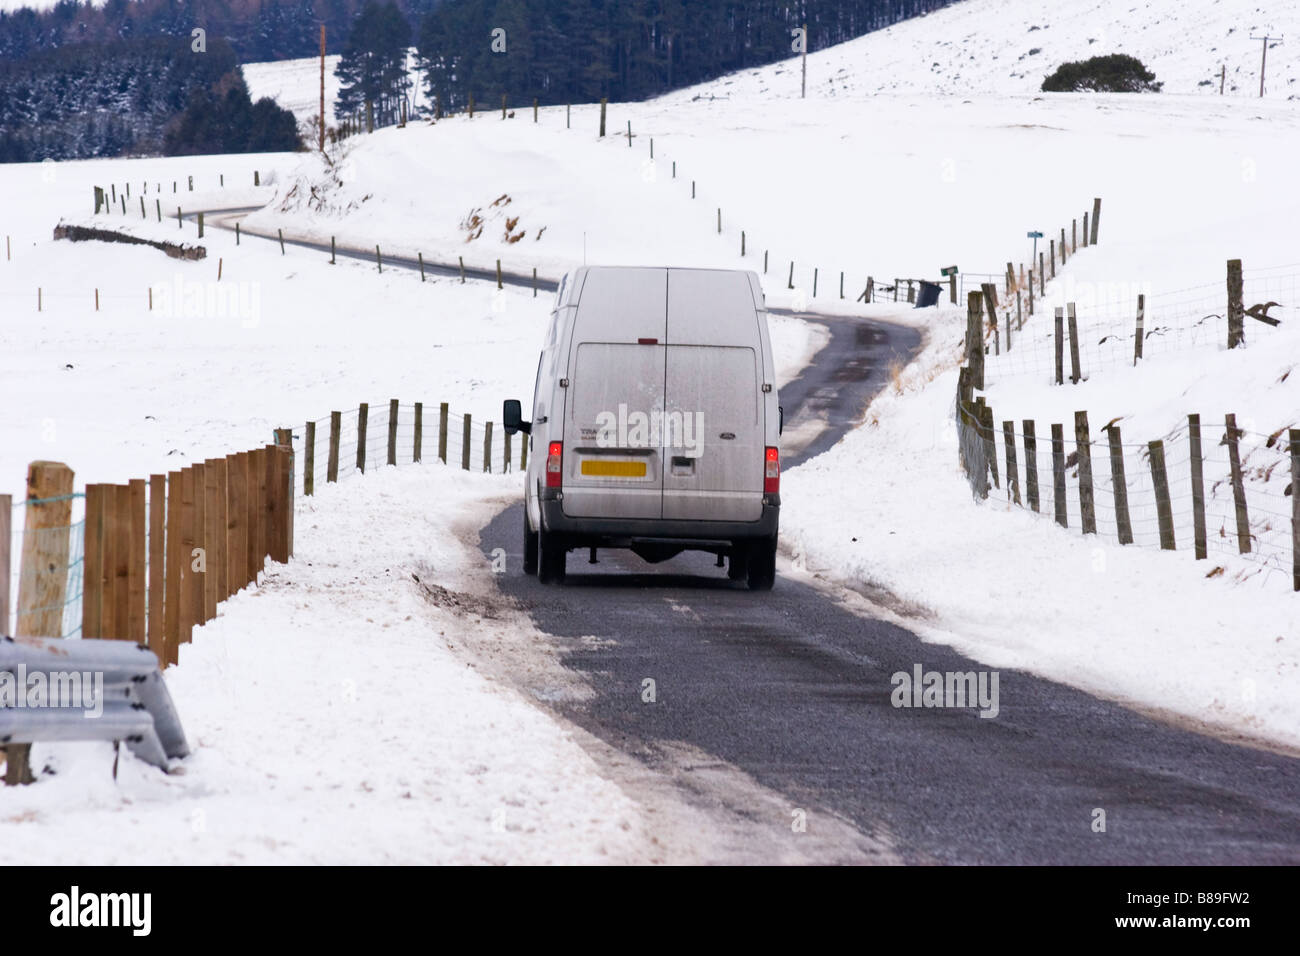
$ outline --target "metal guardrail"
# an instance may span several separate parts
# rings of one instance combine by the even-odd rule
[[[123,742],[139,758],[166,772],[169,760],[187,757],[190,752],[178,714],[160,672],[155,654],[142,645],[118,640],[3,637],[0,641],[0,745],[74,740]]]

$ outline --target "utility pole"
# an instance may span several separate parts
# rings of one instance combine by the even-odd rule
[[[325,66],[326,44],[326,27],[323,22],[320,27],[320,149],[324,153],[325,145],[325,130],[326,126],[325,109]]]
[[[1268,35],[1261,37],[1252,36],[1251,40],[1262,40],[1262,46],[1261,68],[1260,83],[1260,97],[1264,97],[1265,83],[1265,73],[1267,50],[1270,41],[1275,40],[1280,43],[1283,39],[1282,37],[1274,38]]]
[[[807,26],[806,21],[802,27],[802,45],[801,60],[801,98],[806,98],[806,62],[808,38]]]

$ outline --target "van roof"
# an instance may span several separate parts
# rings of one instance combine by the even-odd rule
[[[561,305],[577,304],[575,341],[633,342],[652,337],[664,344],[685,345],[746,345],[757,347],[762,338],[758,313],[763,307],[761,287],[755,273],[737,270],[667,267],[584,266],[573,274]]]

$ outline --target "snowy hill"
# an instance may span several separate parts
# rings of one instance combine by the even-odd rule
[[[1062,63],[1110,53],[1126,53],[1139,58],[1164,84],[1164,93],[1218,95],[1220,67],[1227,67],[1226,95],[1258,96],[1262,43],[1251,36],[1300,37],[1300,6],[1287,2],[1256,3],[1249,0],[1188,0],[1178,3],[1140,0],[967,0],[952,6],[808,56],[808,91],[811,96],[882,93],[1019,94],[1039,92],[1043,78]],[[719,79],[692,89],[688,96],[740,98],[799,96],[799,61],[791,60]],[[1266,98],[1300,100],[1300,57],[1288,45],[1271,45],[1267,65]]]

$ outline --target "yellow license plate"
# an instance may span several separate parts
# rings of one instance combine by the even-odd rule
[[[647,470],[646,462],[641,461],[617,461],[593,459],[586,459],[581,462],[581,473],[586,476],[613,477],[645,477]]]

